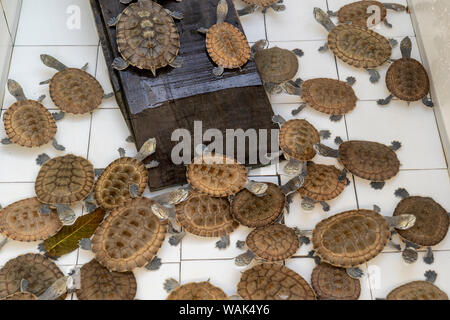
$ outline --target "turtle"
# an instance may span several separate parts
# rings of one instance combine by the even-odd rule
[[[280,264],[266,263],[261,263],[247,270],[242,273],[240,281],[237,286],[237,293],[245,300],[316,300],[316,296],[313,290],[304,278],[291,269]]]
[[[279,139],[279,146],[284,156],[289,162],[284,168],[284,172],[288,174],[298,174],[302,169],[305,164],[305,162],[314,158],[316,154],[316,152],[313,147],[316,144],[320,143],[321,139],[328,139],[331,135],[328,130],[323,130],[319,132],[311,123],[304,119],[294,119],[287,121],[279,115],[274,115],[272,121],[280,126]]]
[[[380,105],[386,105],[390,103],[394,96],[403,101],[411,102],[421,100],[424,105],[428,107],[432,107],[435,105],[428,97],[430,89],[430,81],[426,70],[420,62],[412,58],[411,57],[412,45],[410,37],[405,37],[401,42],[400,46],[402,54],[402,58],[395,61],[391,64],[386,74],[386,86],[391,93],[387,98],[378,100],[377,103]]]
[[[57,132],[57,127],[55,119],[51,113],[43,106],[42,102],[45,98],[44,94],[37,100],[27,99],[22,88],[19,83],[11,79],[8,79],[8,91],[18,100],[6,110],[3,116],[4,125],[7,137],[0,142],[3,144],[16,144],[25,147],[32,148],[42,146],[52,141],[53,145],[58,145],[55,136]]]
[[[35,192],[38,200],[45,205],[41,208],[41,212],[49,211],[48,206],[56,208],[60,218],[64,224],[72,224],[75,220],[76,216],[72,209],[70,209],[70,205],[82,200],[89,196],[94,186],[94,168],[90,161],[82,157],[71,154],[50,159],[47,155],[43,154],[37,158],[37,163],[42,165],[35,182]]]
[[[166,299],[167,300],[229,300],[227,294],[220,288],[213,285],[208,281],[198,282],[192,282],[182,285],[180,285],[175,279],[171,278],[165,281],[164,285],[164,289],[170,293]]]
[[[448,295],[434,284],[437,274],[433,271],[430,270],[426,272],[425,271],[426,281],[420,280],[409,282],[394,289],[387,295],[387,300],[449,300]]]
[[[361,293],[361,287],[360,280],[352,278],[348,275],[345,269],[333,266],[326,263],[321,263],[313,269],[311,276],[311,284],[318,298],[322,300],[358,300]]]
[[[320,112],[330,115],[330,121],[338,121],[342,119],[344,114],[351,112],[355,108],[358,99],[352,87],[355,82],[354,77],[348,77],[346,82],[328,78],[317,78],[304,81],[299,78],[290,90],[301,97],[304,102],[296,109],[292,111],[292,115],[298,115],[307,105]]]
[[[334,55],[345,63],[354,67],[365,69],[370,73],[370,82],[375,83],[379,81],[380,77],[379,73],[376,69],[389,61],[392,53],[392,45],[395,44],[395,40],[390,41],[381,35],[369,29],[355,25],[341,24],[336,26],[322,9],[316,7],[314,10],[315,19],[326,28],[329,33],[328,37],[327,44],[318,50],[323,51],[330,48]]]
[[[368,27],[368,22],[372,25],[382,22],[388,27],[392,29],[392,25],[388,21],[386,17],[387,15],[387,9],[389,9],[397,12],[401,12],[406,11],[406,7],[400,4],[394,3],[384,3],[377,1],[370,0],[370,1],[365,0],[351,3],[343,6],[336,12],[328,11],[328,16],[337,16],[339,23],[344,24],[350,24],[362,27]],[[374,10],[373,6],[377,6],[380,14],[379,21],[371,21],[375,19],[370,19],[375,11]]]
[[[381,190],[384,186],[386,181],[397,175],[400,169],[400,162],[395,152],[401,148],[401,143],[397,141],[393,141],[389,147],[385,145],[377,142],[369,141],[353,140],[344,142],[339,136],[334,140],[339,146],[338,150],[333,149],[322,144],[318,144],[314,145],[314,149],[323,156],[338,158],[346,170],[358,177],[371,181],[371,187],[376,190]]]
[[[206,35],[206,47],[209,55],[213,61],[218,66],[213,69],[213,74],[218,77],[222,75],[225,69],[233,69],[240,68],[246,64],[251,57],[251,49],[245,35],[237,28],[231,24],[225,21],[228,11],[228,5],[227,0],[219,0],[217,11],[217,23],[208,29],[203,27],[196,30],[200,33]]]
[[[92,251],[94,252],[96,260],[110,271],[125,272],[134,270],[136,268],[142,267],[154,259],[165,238],[168,228],[168,220],[162,220],[153,213],[152,207],[156,202],[144,197],[138,197],[124,203],[123,205],[113,210],[99,226],[95,232],[92,241]]]
[[[245,188],[256,195],[263,195],[267,189],[267,184],[248,180],[248,172],[245,166],[233,159],[221,154],[215,153],[208,153],[195,157],[187,167],[186,176],[188,182],[194,190],[215,197],[225,197],[233,195]]]
[[[180,42],[180,37],[174,19],[182,19],[183,15],[178,12],[173,12],[164,8],[159,4],[151,0],[140,0],[126,7],[122,13],[107,23],[111,27],[116,27],[117,33],[117,40],[118,50],[121,56],[114,59],[112,66],[115,69],[121,71],[127,69],[130,65],[140,69],[150,70],[155,78],[156,76],[156,70],[168,66],[179,68],[183,66],[183,59],[179,56]]]
[[[304,210],[312,210],[316,203],[320,203],[324,211],[330,211],[330,206],[325,202],[334,199],[340,195],[345,189],[349,181],[346,176],[346,171],[337,169],[334,165],[329,165],[317,164],[311,161],[307,161],[307,175],[302,187],[297,190],[303,200],[301,205]]]
[[[111,272],[94,259],[93,259],[88,263],[83,265],[80,270],[80,288],[76,290],[77,298],[80,300],[133,300],[135,297],[137,289],[136,279],[133,272],[125,272],[121,273],[117,272]]]
[[[103,99],[111,98],[114,94],[105,94],[103,89],[99,82],[93,76],[86,72],[88,63],[80,69],[76,68],[70,68],[65,65],[52,56],[45,54],[41,54],[40,58],[43,64],[58,71],[51,79],[39,83],[42,85],[49,84],[49,90],[51,98],[54,103],[62,112],[61,117],[66,113],[77,115],[90,113],[100,106]]]
[[[28,253],[9,260],[0,271],[0,298],[4,298],[15,293],[20,292],[22,279],[27,282],[27,289],[26,291],[36,296],[40,296],[45,293],[47,289],[51,286],[58,280],[65,277],[64,275],[55,263],[48,258],[40,254]],[[60,299],[65,299],[66,294],[65,292],[57,296]]]
[[[266,12],[268,8],[272,8],[274,11],[279,12],[283,11],[287,8],[285,7],[287,6],[283,5],[283,0],[243,0],[247,5],[247,6],[241,9],[237,10],[238,15],[240,16],[244,16],[252,13],[259,9],[257,8],[262,8],[262,13],[266,13]]]

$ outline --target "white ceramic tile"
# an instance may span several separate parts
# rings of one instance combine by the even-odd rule
[[[150,271],[144,268],[140,268],[134,271],[135,276],[137,281],[137,290],[136,299],[141,300],[163,300],[167,298],[168,293],[164,290],[163,286],[166,279],[172,278],[179,281],[180,265],[179,263],[171,263],[169,264],[163,264],[159,270],[154,271]]]
[[[266,38],[265,30],[264,15],[259,9],[258,11],[252,14],[246,15],[240,18],[242,26],[243,26],[245,34],[249,42],[255,42],[262,39]],[[247,4],[241,0],[233,1],[237,10],[241,9],[247,6]]]
[[[0,90],[0,101],[3,99],[4,93],[3,83],[5,83],[7,77],[12,49],[12,41],[9,32],[6,20],[2,10],[0,10],[0,73],[1,71],[0,80],[0,86],[2,87]]]
[[[91,8],[88,0],[42,0],[38,1],[32,0],[24,0],[23,2],[16,40],[16,45],[97,45],[99,40]]]
[[[113,91],[110,79],[108,68],[106,64],[102,47],[98,47],[98,58],[97,63],[96,78],[102,86],[106,95]],[[113,108],[118,109],[119,107],[117,103],[115,98],[111,98],[102,101],[102,103],[99,108]]]

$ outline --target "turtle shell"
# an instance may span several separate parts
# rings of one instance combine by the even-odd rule
[[[375,32],[364,27],[354,26],[353,25],[341,24],[334,28],[328,35],[328,45],[331,51],[340,59],[344,62],[357,68],[371,69],[376,68],[382,65],[390,59],[392,52],[392,46],[386,38]]]
[[[206,282],[192,282],[178,287],[171,292],[165,300],[228,300],[228,297],[223,290],[205,281]]]
[[[346,187],[346,181],[339,181],[339,177],[341,173],[335,166],[329,165],[316,164],[311,162],[312,163],[308,163],[308,173],[302,186],[298,191],[302,197],[307,197],[316,201],[326,201],[334,199],[342,193]]]
[[[266,7],[279,2],[279,0],[243,0],[243,2],[244,2],[251,5],[256,5],[259,7]]]
[[[101,174],[96,183],[94,191],[95,197],[98,204],[106,209],[112,209],[122,205],[126,201],[131,199],[129,188],[133,184],[138,185],[138,194],[141,195],[147,185],[148,177],[147,169],[143,163],[133,158],[127,157],[122,157],[111,163]]]
[[[292,79],[297,74],[299,67],[299,62],[297,56],[292,51],[275,47],[257,51],[254,57],[254,60],[257,66],[259,74],[264,82],[279,84]]]
[[[216,197],[225,197],[236,193],[243,189],[248,179],[247,170],[244,165],[240,164],[236,160],[220,155],[206,155],[202,157],[195,158],[192,163],[187,166],[187,180],[192,187],[198,191]]]
[[[136,294],[137,288],[136,278],[132,272],[125,272],[121,273],[117,272],[111,272],[94,259],[84,265],[80,270],[81,274],[80,281],[80,289],[76,289],[77,298],[80,300],[133,300]]]
[[[213,25],[209,30],[206,36],[206,45],[208,53],[213,61],[219,66],[230,69],[238,68],[244,65],[250,59],[251,49],[245,35],[238,29],[229,23],[224,22]]]
[[[318,78],[305,81],[302,85],[302,98],[308,105],[317,111],[332,115],[343,115],[353,110],[356,106],[357,98],[352,87],[345,82],[333,79],[323,78]]]
[[[151,206],[157,202],[146,198],[141,197],[127,201],[124,205],[113,210],[100,225],[94,234],[92,241],[92,250],[95,254],[96,260],[110,271],[124,272],[131,271],[136,268],[143,267],[155,257],[163,242],[168,229],[168,220],[162,221],[152,213]]]
[[[314,291],[306,281],[298,274],[292,270],[284,266],[279,264],[264,263],[255,266],[242,273],[240,281],[237,287],[238,294],[245,300],[315,300],[316,298]]]
[[[247,236],[246,243],[248,248],[257,256],[268,261],[280,261],[288,258],[294,255],[300,246],[299,240],[294,230],[284,225],[277,223],[255,229]]]
[[[359,279],[352,279],[347,273],[345,269],[332,266],[326,263],[322,263],[313,269],[311,277],[311,284],[319,299],[346,300],[356,300],[359,298],[361,291],[361,287]]]
[[[288,121],[282,125],[279,134],[279,139],[280,147],[284,154],[289,155],[287,156],[299,160],[311,160],[316,154],[313,146],[321,141],[319,133],[315,127],[307,121],[303,119],[294,119]]]
[[[52,140],[55,136],[57,131],[57,126],[50,112],[39,102],[32,100],[22,100],[24,101],[19,101],[10,106],[5,112],[3,118],[6,133],[11,142],[26,147],[38,147],[46,144]]]
[[[386,75],[386,84],[389,91],[396,97],[404,101],[416,101],[420,100],[427,95],[430,90],[430,84],[427,72],[420,62],[411,58],[402,58],[392,63],[389,68]]]
[[[315,227],[312,234],[312,239],[313,247],[317,255],[325,262],[338,267],[349,268],[358,266],[374,258],[382,251],[389,241],[391,236],[389,226],[383,217],[375,211],[367,210],[351,210],[330,217],[319,222]]]
[[[179,34],[172,17],[168,14],[162,6],[153,1],[139,1],[129,5],[122,13],[117,24],[117,38],[118,50],[126,61],[137,68],[151,70],[155,73],[156,69],[165,67],[173,62],[178,54],[180,46]]]
[[[87,159],[70,154],[64,156],[53,158],[44,163],[40,170],[35,183],[35,190],[38,200],[43,203],[52,205],[57,204],[71,204],[84,199],[89,195],[92,190],[94,183],[94,170],[93,166]]]
[[[354,25],[367,28],[367,23],[368,19],[372,16],[372,13],[368,13],[368,7],[373,6],[377,6],[380,11],[380,21],[384,21],[387,15],[387,11],[383,4],[378,1],[358,1],[341,7],[337,14],[339,23],[350,23]]]
[[[236,194],[232,201],[231,209],[234,218],[241,224],[252,228],[263,227],[276,221],[283,211],[285,206],[286,200],[285,194],[282,191],[278,185],[271,183],[266,183],[268,186],[266,193],[262,196],[257,196],[245,189]]]
[[[180,203],[175,206],[176,216],[177,220],[186,231],[195,235],[203,237],[223,237],[233,232],[238,227],[238,223],[233,218],[230,209],[230,204],[226,198],[211,197],[211,196],[194,192],[189,197],[187,200]]]
[[[17,292],[15,293],[10,295],[6,297],[0,299],[1,300],[38,300],[38,298],[34,294],[27,292]]]
[[[28,280],[28,291],[36,296],[40,296],[57,280],[64,276],[60,269],[51,260],[40,254],[28,253],[17,257],[8,261],[0,271],[0,298],[3,298],[15,293],[20,292],[20,283],[22,279]],[[65,299],[66,293],[59,298],[61,299]]]
[[[414,196],[403,199],[397,206],[393,215],[410,214],[414,215],[416,219],[414,226],[407,230],[396,230],[402,238],[415,244],[422,246],[433,246],[441,242],[447,234],[450,225],[447,211],[439,204],[432,199],[433,198]]]
[[[387,296],[387,300],[449,300],[448,295],[440,289],[435,285],[427,281],[414,281],[403,285],[391,291]]]
[[[99,82],[90,74],[80,69],[73,68],[69,68],[55,74],[51,80],[49,87],[50,96],[52,100],[58,108],[67,113],[72,114],[84,114],[89,113],[95,109],[101,104],[104,95],[104,91]]]
[[[381,182],[396,176],[400,169],[400,163],[395,152],[387,146],[381,143],[365,141],[357,141],[356,140],[342,143],[339,148],[339,159],[347,170],[358,177],[372,181]]]
[[[19,201],[12,204],[0,211],[0,232],[4,235],[13,240],[29,242],[32,241],[45,240],[56,234],[63,226],[55,209],[48,214],[40,214],[40,207],[43,205],[35,198],[31,198]]]

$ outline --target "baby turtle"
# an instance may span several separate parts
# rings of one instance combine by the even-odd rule
[[[13,143],[25,147],[39,147],[46,144],[52,140],[56,141],[54,138],[57,132],[57,128],[55,120],[52,115],[41,103],[46,96],[41,96],[37,101],[33,100],[27,99],[20,84],[13,80],[8,79],[8,91],[18,100],[6,110],[3,117],[4,126],[8,138],[2,140],[2,144],[9,144]]]
[[[176,280],[172,279],[167,279],[164,285],[165,290],[170,292],[166,300],[227,300],[229,299],[225,292],[220,288],[213,285],[209,281],[199,282],[191,282],[184,285],[180,285]]]
[[[175,68],[182,67],[184,61],[178,56],[180,47],[180,37],[173,19],[183,19],[182,13],[177,12],[173,12],[150,0],[141,0],[130,5],[117,17],[110,22],[108,26],[116,26],[117,30],[117,40],[118,50],[122,57],[115,58],[112,67],[118,70],[124,70],[131,65],[140,69],[150,70],[156,78],[156,70],[165,67],[169,65]]]
[[[59,109],[66,113],[79,115],[90,113],[100,105],[103,99],[110,98],[112,94],[105,95],[103,89],[98,81],[93,76],[86,72],[87,64],[81,69],[67,67],[53,57],[42,53],[41,60],[45,65],[58,71],[52,79],[40,83],[45,84],[49,83],[49,91],[52,100]]]
[[[204,28],[197,29],[199,33],[206,34],[206,46],[208,53],[211,58],[218,66],[213,69],[214,75],[221,76],[225,69],[233,69],[242,67],[243,65],[247,63],[251,56],[251,49],[245,35],[240,30],[229,23],[225,22],[226,17],[228,13],[228,5],[226,0],[220,0],[217,9],[217,23],[208,29]]]
[[[94,259],[84,265],[80,270],[80,289],[76,290],[77,298],[80,300],[133,300],[136,294],[137,288],[136,278],[132,272],[125,272],[121,273],[117,272],[111,272]]]
[[[287,121],[279,115],[275,115],[271,120],[280,126],[279,139],[280,148],[284,155],[284,157],[290,162],[284,167],[284,171],[288,174],[297,174],[302,171],[305,162],[314,158],[316,154],[316,152],[313,146],[320,143],[321,138],[326,139],[330,136],[330,131],[324,130],[319,132],[314,126],[304,119],[295,119]]]
[[[35,198],[30,198],[13,203],[0,211],[0,231],[4,236],[17,241],[31,242],[32,241],[45,240],[56,234],[63,226],[57,214],[56,210],[51,210],[49,214],[42,214],[40,211],[42,204]]]
[[[27,292],[34,294],[36,296],[40,296],[59,279],[64,277],[64,275],[58,267],[51,260],[40,254],[28,253],[17,257],[8,261],[0,271],[0,298],[3,298],[15,293],[20,292],[21,282],[23,279],[27,281]],[[65,299],[66,295],[64,292],[58,299]]]
[[[416,222],[413,227],[407,230],[398,230],[398,234],[406,242],[406,247],[403,253],[403,259],[409,263],[414,263],[417,259],[417,248],[424,246],[428,247],[428,252],[424,260],[426,263],[430,264],[434,261],[431,247],[437,245],[446,237],[450,225],[448,213],[444,208],[430,197],[410,196],[406,189],[400,188],[395,191],[395,195],[403,199],[398,204],[392,216],[397,216],[405,214],[410,214],[416,216]]]
[[[422,280],[409,282],[391,291],[387,296],[386,300],[449,300],[448,295],[433,283],[436,279],[437,275],[435,272],[430,270],[425,273],[427,280],[425,281]]]
[[[303,200],[302,201],[302,208],[305,210],[312,210],[316,203],[320,203],[324,211],[330,211],[330,206],[325,202],[334,199],[340,195],[344,190],[348,182],[345,170],[341,171],[332,165],[325,165],[319,164],[309,161],[307,164],[307,173],[308,173],[302,186],[298,191]]]
[[[412,45],[410,38],[406,37],[401,42],[401,46],[402,58],[395,61],[390,65],[386,75],[386,85],[391,94],[387,98],[378,100],[378,105],[386,105],[390,103],[394,96],[403,101],[411,102],[421,100],[426,107],[433,107],[432,101],[427,97],[430,90],[430,84],[427,72],[421,63],[411,57]]]
[[[393,10],[397,12],[401,12],[406,10],[406,7],[400,4],[392,3],[382,3],[378,1],[368,1],[364,0],[355,2],[345,5],[339,9],[337,13],[329,11],[328,14],[331,16],[338,16],[339,23],[346,24],[350,24],[362,27],[368,27],[368,23],[376,24],[382,21],[387,27],[392,28],[392,25],[388,22],[386,18],[387,14],[387,9]],[[371,21],[375,19],[368,20],[373,16],[374,10],[369,9],[374,6],[378,7],[380,14],[380,21]]]
[[[92,241],[92,249],[98,262],[110,271],[125,272],[144,266],[154,258],[159,250],[165,238],[168,228],[168,221],[159,219],[152,211],[152,207],[156,202],[147,198],[138,197],[127,202],[112,211],[100,225],[94,234]]]
[[[356,107],[357,99],[354,91],[351,86],[354,84],[355,78],[349,77],[346,82],[327,78],[318,78],[305,81],[299,79],[295,85],[297,86],[294,90],[297,95],[301,95],[302,100],[304,101],[297,109],[292,112],[293,116],[299,114],[307,105],[320,112],[330,115],[330,120],[335,121],[341,120],[343,115],[349,113]]]
[[[243,16],[255,12],[258,8],[262,8],[262,13],[266,12],[268,8],[272,8],[274,11],[278,12],[283,11],[287,8],[282,4],[284,0],[242,0],[248,5],[242,9],[238,10],[237,11],[239,16]]]
[[[368,70],[371,76],[369,80],[373,83],[378,82],[380,75],[375,69],[386,63],[390,59],[392,52],[392,47],[390,41],[381,35],[364,27],[354,25],[342,24],[336,26],[327,15],[324,11],[319,8],[314,8],[314,13],[315,19],[327,29],[329,33],[327,43],[324,48],[329,47],[336,57],[345,63],[355,67]]]
[[[314,147],[318,153],[324,156],[338,158],[346,170],[363,179],[371,181],[372,188],[378,190],[383,188],[386,181],[396,176],[400,169],[400,163],[395,152],[401,147],[401,143],[397,141],[393,141],[390,147],[383,144],[375,142],[354,140],[343,142],[341,138],[337,137],[335,141],[339,146],[338,150],[333,149],[322,144],[316,144]]]
[[[311,284],[318,298],[322,300],[356,300],[360,297],[361,289],[360,280],[351,278],[347,273],[345,269],[336,267],[322,262],[313,269],[311,277]]]
[[[248,180],[248,173],[246,167],[235,160],[219,154],[204,154],[204,155],[194,158],[193,162],[187,166],[187,180],[194,190],[216,197],[225,197],[235,194],[244,188],[256,195],[263,195],[267,189],[266,183],[260,183]]]
[[[316,296],[313,290],[305,279],[291,269],[279,264],[263,263],[255,266],[242,273],[240,281],[237,286],[238,294],[245,300],[316,300]]]

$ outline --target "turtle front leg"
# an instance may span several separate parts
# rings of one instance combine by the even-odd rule
[[[213,74],[218,77],[222,76],[224,72],[224,67],[220,66],[213,68]]]
[[[328,48],[328,43],[326,42],[323,46],[319,47],[318,51],[322,53],[328,51],[329,47]]]
[[[434,257],[433,252],[431,247],[428,247],[427,249],[427,253],[426,255],[423,259],[426,264],[433,264],[434,262]]]
[[[255,257],[254,253],[249,250],[248,251],[240,255],[235,258],[235,264],[238,266],[246,266],[250,264],[253,260]]]
[[[427,96],[426,96],[422,98],[422,103],[426,106],[431,108],[435,106],[434,105],[431,99]]]
[[[391,23],[389,23],[387,18],[386,17],[383,21],[384,25],[389,28],[392,28],[393,27]]]
[[[342,120],[343,116],[344,115],[331,115],[330,118],[331,121],[334,122],[338,122]]]
[[[9,145],[12,144],[11,140],[8,138],[4,138],[1,140],[1,144],[5,145]]]
[[[256,5],[249,5],[249,6],[242,8],[244,9],[237,10],[237,12],[239,16],[244,16],[253,13],[257,10],[258,6]]]
[[[377,104],[379,105],[383,105],[383,106],[387,105],[392,101],[393,97],[392,93],[391,95],[390,95],[384,99],[381,99],[377,100]]]
[[[330,211],[330,206],[327,202],[323,201],[318,202],[321,204],[323,211],[327,212]]]
[[[60,151],[64,151],[67,149],[62,145],[58,144],[58,141],[56,139],[52,139],[52,145],[55,149],[55,150]]]
[[[162,259],[156,256],[152,259],[152,261],[148,263],[145,267],[147,270],[154,271],[159,270],[162,265],[161,260]]]
[[[111,66],[112,66],[113,69],[117,70],[122,71],[128,68],[129,67],[129,63],[124,60],[124,59],[120,57],[116,57],[118,58],[115,58]]]
[[[295,109],[291,111],[291,114],[294,116],[298,115],[305,107],[306,109],[307,104],[305,103],[301,103],[298,108]]]
[[[372,188],[376,190],[379,190],[383,189],[384,185],[385,187],[385,182],[371,182],[370,184]]]
[[[183,229],[181,232],[173,234],[169,239],[169,244],[172,246],[177,246],[185,236],[186,234],[186,233]]]
[[[222,237],[221,240],[217,241],[215,245],[219,250],[222,250],[228,248],[230,244],[230,239],[229,235]]]
[[[369,80],[370,80],[371,83],[377,83],[380,79],[380,75],[378,71],[374,69],[366,69],[370,76]]]

